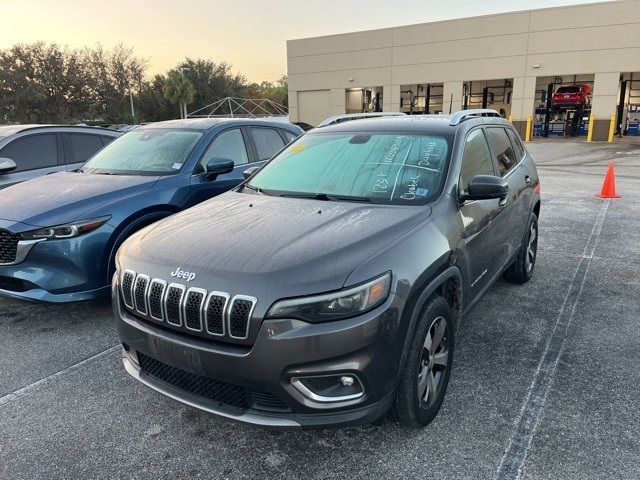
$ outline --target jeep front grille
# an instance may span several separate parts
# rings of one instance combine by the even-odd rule
[[[17,255],[18,243],[20,239],[20,236],[5,230],[0,230],[0,264],[10,264],[16,262]]]
[[[126,269],[120,277],[120,292],[124,306],[133,313],[142,318],[165,323],[171,327],[193,332],[198,332],[201,336],[224,337],[240,340],[248,338],[250,322],[257,300],[254,296],[236,295],[232,299],[228,293],[201,289],[174,283],[168,284],[163,280],[136,273]]]

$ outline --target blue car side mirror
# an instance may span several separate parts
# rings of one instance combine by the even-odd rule
[[[235,166],[234,161],[228,159],[220,158],[213,158],[207,163],[206,170],[206,178],[209,180],[214,180],[219,175],[228,173],[232,172]]]

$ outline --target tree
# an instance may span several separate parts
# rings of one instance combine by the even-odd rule
[[[282,75],[275,83],[264,81],[259,84],[255,83],[247,86],[247,90],[249,98],[263,98],[268,99],[285,106],[288,106],[288,81],[286,75]]]
[[[225,97],[241,97],[245,95],[246,85],[246,80],[242,75],[233,73],[231,69],[231,65],[225,62],[221,62],[217,63],[211,60],[205,59],[195,59],[187,58],[177,66],[192,83],[195,89],[195,93],[193,101],[194,106],[193,110],[197,110]]]
[[[163,88],[163,93],[164,97],[173,103],[178,103],[180,107],[181,118],[186,118],[187,114],[187,103],[191,103],[195,96],[195,89],[191,81],[184,76],[183,73],[177,70],[170,71],[165,80]]]
[[[136,106],[137,115],[140,121],[152,122],[170,119],[176,117],[173,108],[172,103],[164,97],[163,90],[166,80],[164,75],[157,74],[149,81],[144,81],[139,93],[134,99]]]
[[[135,93],[139,94],[142,88],[147,62],[134,56],[131,48],[120,44],[115,46],[113,50],[105,50],[100,44],[91,49],[87,48],[82,51],[86,59],[86,68],[88,80],[87,87],[91,100],[92,109],[89,113],[89,118],[100,118],[108,122],[123,122],[131,118],[129,96]]]
[[[89,107],[89,100],[86,95],[87,78],[85,74],[85,60],[80,51],[67,49],[54,44],[46,45],[42,42],[31,44],[17,44],[8,49],[0,51],[0,121],[9,121],[25,123],[61,123],[78,119]]]

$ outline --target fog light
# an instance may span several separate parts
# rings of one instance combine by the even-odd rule
[[[291,379],[292,386],[306,397],[317,402],[341,402],[358,399],[364,395],[364,388],[361,382],[357,376],[350,374],[339,374],[337,375],[326,375],[302,377],[295,377]]]
[[[354,382],[354,381],[353,377],[347,376],[342,376],[341,378],[340,376],[340,381],[343,386],[349,386],[347,387],[353,386]]]

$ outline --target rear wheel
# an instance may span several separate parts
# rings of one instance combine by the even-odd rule
[[[513,264],[504,272],[504,278],[510,282],[521,284],[529,281],[532,276],[537,256],[538,232],[538,225],[536,213],[532,213],[529,223],[526,238]]]
[[[395,400],[391,410],[391,416],[405,426],[414,427],[426,426],[436,417],[444,398],[449,379],[454,349],[454,329],[451,308],[446,300],[438,295],[429,300],[418,321],[399,384]]]

